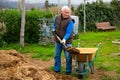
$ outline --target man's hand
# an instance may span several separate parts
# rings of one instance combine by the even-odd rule
[[[66,40],[64,38],[61,42],[62,44],[66,44]]]

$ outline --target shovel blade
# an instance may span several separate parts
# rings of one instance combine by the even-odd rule
[[[68,51],[70,54],[79,54],[81,52],[77,49],[72,47],[67,47],[65,48],[67,52]]]

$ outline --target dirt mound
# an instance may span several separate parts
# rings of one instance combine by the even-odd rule
[[[39,66],[35,65],[33,65],[29,64],[29,62],[25,60],[25,58],[19,54],[19,53],[14,50],[0,50],[0,80],[58,80],[53,76],[54,75],[48,72],[43,68]]]

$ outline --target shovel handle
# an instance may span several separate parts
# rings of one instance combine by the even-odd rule
[[[54,32],[56,31],[54,31],[52,32],[55,37],[57,37],[57,38],[60,42],[61,44],[62,41],[59,36]],[[65,48],[67,48],[67,46],[66,45],[62,43]]]
[[[62,41],[59,36],[56,35],[57,38],[60,42],[61,44]],[[66,45],[62,43],[62,45],[66,48],[68,47]]]

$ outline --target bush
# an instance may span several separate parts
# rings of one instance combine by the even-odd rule
[[[18,10],[5,10],[4,13],[4,22],[6,26],[6,33],[4,33],[3,38],[7,43],[16,42],[18,42],[20,37],[20,33],[21,19],[21,12]]]
[[[91,31],[95,31],[96,29],[95,23],[100,22],[109,21],[112,25],[114,22],[114,11],[113,10],[110,6],[110,5],[101,1],[99,2],[100,1],[96,2],[98,1],[91,3],[87,3],[86,6],[86,10],[85,8],[86,12],[86,30]],[[84,19],[83,8],[83,4],[79,5],[79,6],[76,11],[76,13],[79,17],[80,23],[81,26],[84,26]],[[82,28],[83,31],[83,27]]]
[[[120,1],[118,0],[112,0],[110,5],[111,5],[112,10],[113,9],[114,14],[113,17],[114,15],[114,20],[113,25],[117,26],[118,29],[120,29]]]
[[[3,46],[3,41],[1,35],[0,38],[0,47]]]
[[[49,11],[48,12],[44,11],[40,11],[35,9],[36,10],[31,10],[26,12],[26,17],[25,32],[25,36],[24,40],[25,38],[25,43],[38,43],[39,37],[39,30],[38,23],[39,25],[38,19],[41,18],[47,18],[45,17],[50,18],[54,15],[51,14],[54,14]],[[20,35],[21,19],[21,11],[17,10],[9,9],[11,10],[5,10],[4,13],[4,20],[6,27],[7,30],[3,37],[3,38],[7,43],[11,43],[15,42],[13,43],[18,43],[20,39]]]

